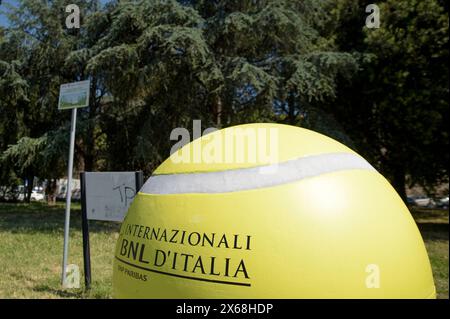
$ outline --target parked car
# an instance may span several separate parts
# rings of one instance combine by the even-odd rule
[[[73,190],[71,198],[74,201],[79,201],[81,198],[81,191],[80,189],[77,189]]]
[[[411,196],[407,196],[407,200],[406,198],[407,204],[411,205],[415,205],[415,202],[413,197]]]
[[[22,201],[23,201],[25,197],[24,194],[25,190],[25,186],[23,185],[19,185],[16,190],[17,196],[17,200]]]
[[[40,192],[36,190],[33,190],[31,194],[30,199],[36,201],[41,201],[45,199],[45,196],[43,192]]]
[[[445,196],[447,197],[440,198],[437,203],[437,206],[441,208],[448,209],[449,207],[449,196]]]
[[[23,187],[21,192],[18,187],[14,186],[0,186],[0,200],[5,201],[17,201],[20,196],[21,196],[23,200]]]
[[[71,199],[74,201],[79,201],[81,198],[81,191],[78,187],[77,189],[73,189],[72,192]],[[66,192],[66,188],[64,187],[62,187],[60,193],[59,192],[56,196],[56,200],[61,201],[65,200],[67,195]]]
[[[416,196],[411,196],[407,197],[407,201],[409,204],[421,207],[431,207],[435,206],[436,202],[435,204],[434,200],[424,195],[420,195]]]

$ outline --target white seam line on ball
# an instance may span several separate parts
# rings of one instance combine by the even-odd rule
[[[360,156],[349,153],[331,153],[319,155],[308,156],[270,165],[211,172],[170,174],[154,175],[149,178],[139,192],[146,194],[177,194],[200,193],[224,193],[270,187],[298,181],[302,179],[339,171],[359,169],[376,171],[369,163]]]

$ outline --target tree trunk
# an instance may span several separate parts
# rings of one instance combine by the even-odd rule
[[[392,184],[395,189],[398,193],[404,202],[406,203],[406,176],[405,169],[402,167],[396,167],[396,168],[392,176]]]
[[[88,123],[86,135],[84,158],[84,171],[93,171],[95,168],[95,157],[94,153],[95,145],[95,118],[99,102],[96,97],[96,79],[97,78],[93,77],[91,86],[90,91],[90,103],[88,117]]]
[[[93,171],[94,167],[94,157],[92,154],[91,148],[92,146],[90,145],[88,146],[86,146],[86,151],[84,159],[84,171]]]
[[[31,194],[33,189],[34,177],[33,175],[29,175],[31,176],[27,176],[27,180],[28,184],[26,188],[26,192],[24,200],[26,203],[30,203],[31,199]]]
[[[294,94],[289,94],[288,99],[287,97],[288,109],[288,124],[293,125],[297,124],[296,123],[295,108],[295,99],[293,95]]]
[[[214,97],[214,104],[213,106],[216,124],[217,129],[218,128],[221,128],[222,107],[222,103],[221,99],[219,95],[216,95],[215,99]]]
[[[56,179],[50,179],[47,185],[46,191],[47,197],[47,203],[50,207],[51,206],[55,205],[56,201],[56,193],[55,195],[56,189]]]

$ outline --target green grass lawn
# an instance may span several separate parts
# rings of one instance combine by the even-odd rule
[[[33,203],[29,205],[23,204],[0,204],[0,298],[110,298],[112,287],[112,266],[115,243],[118,236],[119,225],[117,223],[94,221],[90,222],[90,238],[92,282],[92,290],[88,293],[84,293],[82,289],[73,289],[61,290],[60,285],[60,279],[62,258],[64,225],[64,203],[50,208],[44,204]],[[74,204],[72,209],[69,254],[69,263],[78,265],[83,274],[82,240],[81,227],[81,210],[79,204]],[[83,286],[84,280],[82,275],[81,286]]]
[[[64,290],[60,288],[60,281],[63,238],[64,210],[63,204],[59,204],[53,207],[38,203],[26,204],[8,204],[0,203],[0,298],[110,298],[112,289],[111,283],[113,254],[119,228],[117,223],[90,221],[91,258],[93,283],[91,291],[87,294],[81,289]],[[425,242],[433,269],[434,278],[439,298],[448,298],[449,250],[449,218],[448,211],[412,209],[412,213],[418,224]],[[73,204],[70,238],[70,254],[69,263],[77,264],[82,272],[83,265],[80,208],[79,204]]]
[[[438,295],[438,298],[449,298],[449,210],[416,209],[412,208],[411,211],[413,216],[417,223],[423,237],[428,253],[433,270],[434,279]]]

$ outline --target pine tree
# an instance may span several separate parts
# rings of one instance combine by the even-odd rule
[[[357,66],[352,55],[335,51],[333,41],[325,37],[325,30],[328,24],[326,1],[198,1],[152,0],[148,1],[123,1],[87,17],[82,48],[72,53],[67,60],[69,67],[85,66],[82,71],[94,77],[101,87],[106,88],[114,101],[108,105],[108,115],[101,118],[101,130],[113,143],[108,143],[110,169],[124,169],[131,166],[144,168],[148,171],[167,156],[170,148],[169,133],[176,126],[190,127],[192,119],[201,119],[204,126],[227,126],[239,123],[261,121],[280,121],[300,125],[304,116],[304,109],[312,102],[332,98],[335,94],[337,75],[350,75]]]

